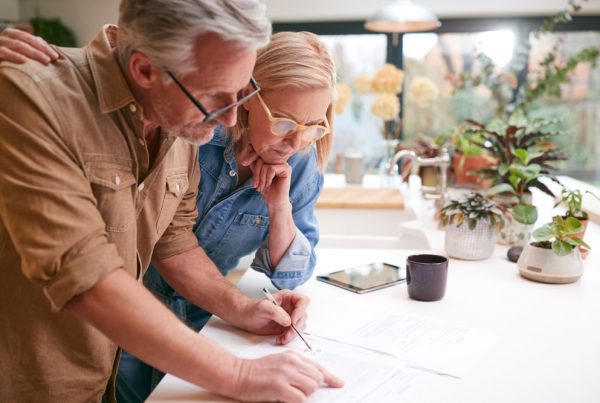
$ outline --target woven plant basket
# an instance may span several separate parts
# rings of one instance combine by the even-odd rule
[[[445,249],[447,254],[452,257],[465,260],[483,260],[489,258],[493,252],[496,240],[496,233],[495,228],[490,226],[489,223],[480,220],[474,229],[470,230],[466,222],[459,227],[452,223],[446,227],[445,240]]]

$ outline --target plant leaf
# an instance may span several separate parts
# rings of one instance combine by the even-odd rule
[[[497,194],[506,193],[504,192],[513,193],[514,195],[515,191],[514,188],[509,184],[505,183],[501,183],[499,184],[494,186],[489,190],[489,194]]]
[[[570,216],[566,218],[564,228],[564,234],[567,235],[575,234],[583,231],[584,229],[583,225],[581,223],[577,218]]]
[[[554,238],[554,231],[552,227],[552,224],[545,224],[545,225],[535,230],[532,234],[532,235],[536,240],[541,241],[546,241],[551,239]]]
[[[575,245],[579,245],[589,250],[591,250],[591,247],[585,242],[582,239],[578,238],[565,238],[566,241],[567,239],[570,241],[569,243],[575,246]]]
[[[526,165],[528,162],[528,155],[527,150],[520,148],[519,149],[515,149],[512,153],[524,164]]]
[[[538,215],[536,206],[524,204],[517,204],[512,209],[515,220],[523,224],[534,224],[537,220]]]
[[[568,255],[572,251],[574,247],[568,243],[563,240],[557,240],[553,242],[552,243],[552,249],[556,255],[560,256],[564,256]]]

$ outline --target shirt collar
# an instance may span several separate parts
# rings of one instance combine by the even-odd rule
[[[101,112],[106,113],[112,112],[125,106],[132,102],[135,102],[135,98],[131,92],[115,56],[114,48],[116,45],[117,27],[113,25],[105,25],[102,30],[98,33],[86,47],[86,53],[95,85]]]
[[[234,146],[235,144],[232,140],[232,135],[229,129],[220,125],[215,128],[213,137],[208,144],[215,147],[226,148],[223,152],[223,157],[230,167],[237,170],[237,163],[235,159],[235,150]]]
[[[214,134],[212,138],[208,144],[221,147],[226,147],[230,144],[232,139],[231,135],[227,129],[221,125],[218,125],[214,130]]]

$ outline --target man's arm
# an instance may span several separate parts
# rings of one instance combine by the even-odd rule
[[[166,281],[190,302],[220,317],[224,320],[240,328],[259,334],[278,334],[277,343],[284,344],[295,338],[295,333],[290,326],[291,322],[298,328],[303,329],[306,325],[306,311],[309,301],[307,297],[288,291],[280,291],[274,295],[282,307],[277,307],[265,299],[257,301],[250,299],[223,277],[201,247],[197,247],[189,251],[153,262]]]
[[[342,386],[342,382],[309,359],[290,352],[269,356],[256,360],[244,360],[237,358],[195,333],[181,322],[133,278],[122,269],[116,269],[99,281],[94,287],[72,299],[63,309],[90,323],[119,345],[152,366],[220,394],[239,399],[295,402],[303,401],[323,383],[336,387]]]
[[[153,366],[189,381],[226,395],[226,390],[220,389],[240,366],[239,360],[198,335],[181,322],[132,277],[120,268],[113,271],[106,276],[91,289],[75,297],[65,305],[64,310],[73,314],[80,319],[91,323],[117,344]]]

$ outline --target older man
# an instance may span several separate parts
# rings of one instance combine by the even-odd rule
[[[301,401],[323,382],[336,386],[341,383],[311,361],[294,354],[280,354],[253,361],[237,359],[188,329],[138,283],[151,259],[164,277],[186,298],[239,327],[260,334],[275,334],[285,330],[291,323],[304,324],[307,299],[287,291],[275,295],[288,312],[265,301],[250,300],[225,281],[197,244],[191,229],[194,222],[196,193],[199,177],[196,145],[209,141],[215,124],[234,125],[239,90],[256,84],[250,80],[256,48],[267,42],[271,29],[258,0],[123,0],[120,8],[119,33],[107,26],[83,50],[59,49],[60,58],[48,68],[31,61],[22,65],[0,63],[0,334],[0,401],[99,401],[106,390],[106,399],[115,400],[112,385],[118,345],[158,368],[222,394],[241,399]]]

